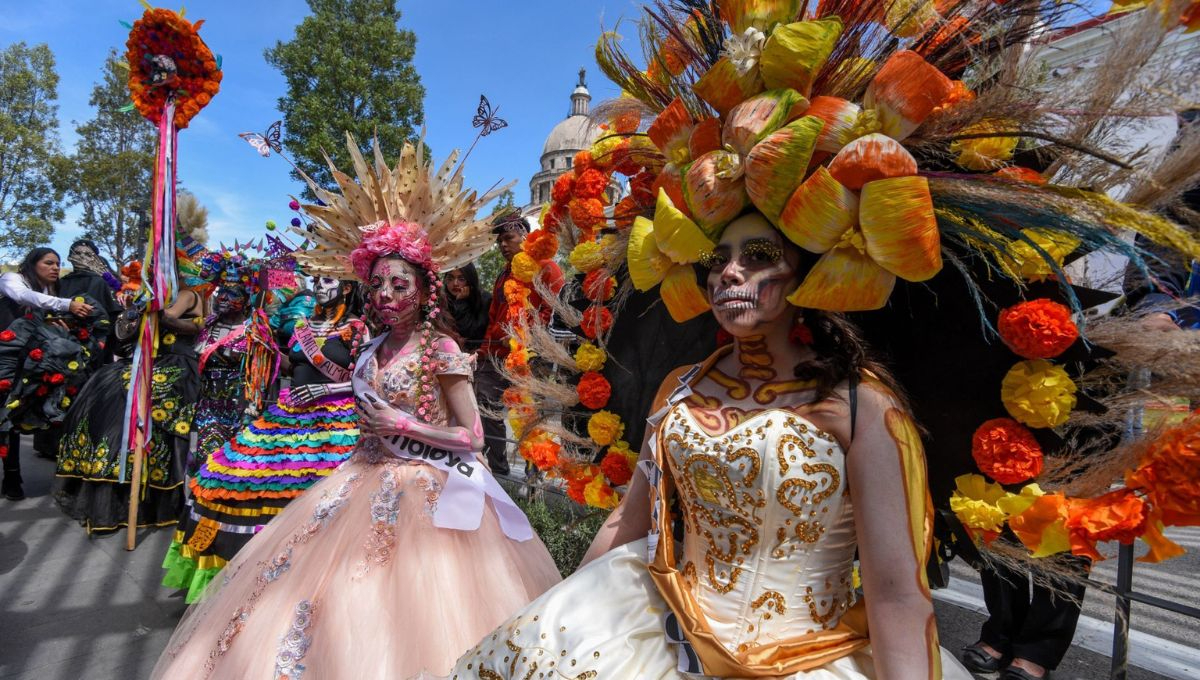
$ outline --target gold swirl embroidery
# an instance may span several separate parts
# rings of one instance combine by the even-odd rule
[[[751,488],[757,483],[757,479],[761,469],[761,463],[758,451],[753,448],[745,447],[737,449],[731,453],[726,454],[725,459],[727,463],[734,463],[743,459],[749,459],[749,470],[747,473],[745,464],[737,464],[737,472],[743,475],[742,485],[747,488]]]
[[[768,590],[761,595],[751,603],[752,610],[757,610],[765,605],[771,610],[780,615],[784,615],[786,608],[786,601],[783,595],[775,591]],[[770,614],[765,615],[769,618]]]
[[[786,475],[790,468],[789,461],[793,463],[796,459],[795,455],[791,455],[793,450],[797,449],[807,458],[815,458],[816,452],[800,437],[793,434],[785,434],[779,438],[776,449],[776,453],[781,475]]]
[[[849,606],[849,593],[842,598],[832,594],[828,600],[823,599],[819,601],[820,606],[824,606],[828,603],[828,609],[823,613],[819,611],[818,602],[813,595],[813,590],[811,586],[806,586],[806,594],[802,597],[808,607],[811,618],[825,629],[832,628],[831,621]]]
[[[795,516],[801,516],[805,510],[793,501],[794,497],[801,493],[800,489],[811,492],[817,488],[818,483],[808,479],[795,478],[785,480],[781,483],[776,493],[777,501]],[[808,502],[809,498],[804,495],[801,502]]]
[[[829,485],[811,497],[810,502],[815,505],[823,502],[833,495],[839,486],[841,481],[840,474],[837,468],[831,464],[827,463],[818,463],[812,464],[804,463],[801,468],[805,474],[814,475],[825,474],[829,475]],[[810,487],[810,490],[819,484],[814,482],[814,487]]]

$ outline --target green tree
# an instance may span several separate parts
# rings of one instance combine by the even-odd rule
[[[312,13],[300,22],[291,41],[278,43],[264,53],[269,64],[280,70],[287,83],[287,95],[278,100],[284,123],[283,144],[298,166],[323,188],[334,185],[322,152],[327,153],[342,170],[350,166],[344,135],[349,130],[365,152],[369,147],[376,134],[385,153],[397,155],[404,141],[413,138],[415,127],[422,122],[424,89],[413,64],[416,42],[416,34],[398,27],[401,14],[393,0],[307,0]],[[314,198],[306,186],[305,197]]]
[[[141,228],[152,204],[153,174],[156,153],[157,135],[154,127],[135,111],[121,111],[129,98],[127,87],[128,71],[122,65],[114,49],[105,61],[100,81],[95,84],[89,103],[96,108],[95,118],[75,128],[79,137],[71,165],[71,197],[82,206],[82,214],[78,224],[117,267],[135,255]]]
[[[21,255],[30,248],[46,244],[53,234],[53,222],[62,220],[64,192],[61,174],[64,164],[57,134],[57,77],[54,57],[46,43],[30,47],[19,41],[0,52],[0,250],[10,256]]]

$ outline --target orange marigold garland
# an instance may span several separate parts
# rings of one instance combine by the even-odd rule
[[[602,303],[612,298],[615,293],[616,280],[607,269],[601,268],[588,273],[583,281],[582,290],[587,299],[596,303]]]
[[[608,403],[611,397],[611,385],[603,375],[594,371],[590,371],[583,374],[577,386],[576,390],[582,405],[591,410],[603,409]]]
[[[609,450],[601,461],[600,467],[610,484],[614,486],[622,486],[628,483],[632,478],[633,470],[627,457],[611,446]]]
[[[990,478],[1001,484],[1016,484],[1035,478],[1043,471],[1043,453],[1037,441],[1028,429],[1013,419],[998,418],[987,421],[975,431],[972,442],[972,455],[980,470]]]
[[[608,331],[612,327],[613,319],[611,312],[607,309],[599,306],[593,306],[585,310],[582,316],[582,322],[581,327],[586,337],[590,339],[595,339]]]
[[[1049,359],[1061,355],[1078,339],[1079,332],[1069,310],[1066,306],[1048,299],[1039,299],[1017,304],[1002,311],[999,316],[998,329],[1002,341],[1015,353],[1027,359]]]
[[[1129,489],[1119,489],[1092,499],[1072,499],[1068,501],[1068,515],[1065,524],[1070,536],[1071,548],[1074,554],[1088,556],[1095,560],[1105,559],[1096,549],[1096,542],[1115,540],[1123,544],[1130,544],[1144,533],[1148,519],[1146,502]]]
[[[197,33],[204,20],[190,22],[170,9],[149,9],[133,24],[126,45],[126,60],[130,68],[129,87],[134,107],[152,123],[158,124],[168,99],[173,97],[175,102],[174,124],[177,129],[185,129],[190,121],[218,93],[223,75],[218,60]]]
[[[1165,431],[1148,444],[1137,467],[1126,475],[1126,484],[1129,488],[1142,490],[1154,508],[1157,516],[1166,524],[1172,526],[1200,526],[1200,415],[1193,415],[1182,423]]]

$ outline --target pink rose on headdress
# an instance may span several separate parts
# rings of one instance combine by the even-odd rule
[[[426,233],[417,223],[405,222],[389,224],[382,221],[362,228],[364,236],[359,246],[350,253],[350,262],[356,274],[361,280],[366,281],[374,264],[379,258],[387,256],[398,256],[429,271],[435,270],[432,258],[432,249],[427,239]]]

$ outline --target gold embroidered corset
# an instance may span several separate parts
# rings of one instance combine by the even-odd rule
[[[766,410],[717,436],[706,433],[683,403],[674,406],[660,425],[660,441],[673,478],[684,527],[684,541],[675,564],[718,641],[735,655],[812,632],[832,629],[853,602],[852,565],[856,546],[851,503],[846,489],[845,455],[838,441],[797,415],[781,410]]]

